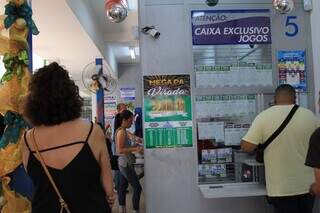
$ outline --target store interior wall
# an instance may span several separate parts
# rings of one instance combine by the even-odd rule
[[[117,63],[114,55],[111,49],[105,42],[103,36],[103,34],[100,29],[94,14],[90,1],[67,0],[67,3],[74,13],[83,27],[99,50],[104,58],[107,62],[111,69],[110,71],[114,72],[116,77],[117,73]]]
[[[319,58],[320,54],[320,28],[318,27],[318,23],[320,19],[320,1],[312,1],[313,5],[313,9],[310,16],[310,22],[311,30],[310,28],[311,34],[311,38],[310,42],[312,42],[312,50],[313,64],[314,70],[313,72],[314,76],[313,80],[314,84],[314,95],[315,111],[318,116],[320,115],[319,103],[320,79],[320,62]],[[320,203],[318,198],[315,205],[315,212],[320,212]]]
[[[319,117],[319,108],[318,104],[320,87],[320,80],[319,82],[320,76],[320,62],[319,58],[320,54],[320,29],[319,25],[320,15],[320,1],[314,0],[313,3],[313,9],[311,13],[311,26],[313,26],[311,29],[312,40],[313,52],[313,65],[315,69],[314,70],[314,83],[315,89],[314,87],[315,95],[315,100],[314,100],[316,108],[316,112]]]
[[[135,107],[141,107],[142,105],[142,92],[143,94],[142,87],[142,73],[140,64],[136,63],[126,64],[122,63],[118,64],[118,86],[116,94],[117,96],[117,103],[124,102],[123,98],[121,98],[120,89],[122,88],[126,88],[130,87],[135,88],[135,98],[132,102]]]
[[[203,212],[228,213],[253,213],[260,212],[267,213],[272,212],[272,208],[268,205],[264,196],[258,197],[231,198],[223,199],[205,199],[202,195],[198,187],[197,174],[197,158],[196,143],[193,148],[165,149],[151,149],[145,150],[145,187],[147,212],[152,213],[173,212],[178,213],[182,212],[187,213]],[[191,74],[191,84],[194,85],[193,65],[190,14],[190,9],[196,8],[215,9],[203,6],[205,1],[199,0],[140,0],[139,21],[140,27],[149,26],[155,26],[161,32],[161,36],[156,40],[146,35],[141,35],[140,39],[141,55],[141,64],[143,75],[168,74]],[[302,26],[302,34],[294,39],[288,39],[281,35],[277,32],[283,24],[284,18],[274,13],[270,0],[227,0],[223,2],[223,8],[232,9],[243,9],[266,8],[271,10],[272,18],[272,30],[275,34],[273,37],[273,54],[277,50],[282,48],[286,50],[295,49],[304,49],[308,48],[307,51],[311,51],[311,47],[306,45],[308,39],[305,21],[307,16],[302,9],[301,3],[296,6],[300,9],[295,11],[299,16],[299,25]],[[312,74],[312,59],[308,58],[308,71]],[[276,55],[273,55],[273,60],[275,65]],[[312,107],[314,103],[311,95],[311,102]],[[313,75],[308,77],[313,80]]]
[[[205,199],[202,195],[198,187],[197,174],[197,154],[196,147],[191,148],[169,149],[152,149],[145,150],[145,181],[146,207],[148,213],[154,213],[173,212],[178,213],[182,212],[187,213],[203,212],[230,213],[254,213],[258,212],[265,213],[271,212],[268,208],[264,197],[237,198],[223,199]],[[141,58],[141,63],[143,75],[164,74],[181,74],[183,73],[192,74],[193,70],[192,62],[191,31],[188,26],[188,16],[191,16],[187,11],[183,1],[141,1],[140,8],[140,19],[141,27],[152,25],[156,26],[162,34],[158,40],[154,40],[148,36],[140,36]]]

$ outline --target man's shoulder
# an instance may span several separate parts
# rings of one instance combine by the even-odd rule
[[[319,126],[320,124],[319,118],[310,110],[306,108],[302,107],[299,107],[298,111],[297,112],[299,115],[300,113],[299,120],[310,124],[313,125]]]
[[[283,113],[283,111],[278,111],[280,110],[276,107],[278,106],[273,106],[263,111],[258,115],[263,116],[267,116],[271,114]],[[299,113],[303,113],[311,116],[315,116],[313,112],[310,110],[304,107],[299,106],[299,107],[296,113],[298,114]],[[291,110],[292,109],[292,105],[286,105],[284,106],[288,108],[288,110]]]
[[[257,115],[256,118],[262,119],[263,118],[270,116],[271,114],[275,114],[276,112],[275,108],[273,105],[272,107],[268,107],[270,108],[264,110]]]
[[[313,112],[310,110],[304,107],[300,106],[299,105],[298,112],[302,113],[300,112],[308,114],[312,116],[315,116]]]

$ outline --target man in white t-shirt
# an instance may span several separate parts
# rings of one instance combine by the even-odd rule
[[[309,139],[314,130],[320,125],[319,121],[311,111],[300,106],[285,128],[264,151],[264,158],[266,178],[267,193],[270,201],[274,207],[276,213],[312,213],[314,198],[309,192],[310,184],[314,182],[313,170],[304,165],[308,149]],[[278,87],[275,92],[275,105],[260,113],[255,119],[246,135],[242,138],[241,149],[246,152],[251,152],[255,150],[258,144],[262,144],[272,135],[285,119],[291,110],[295,103],[296,96],[294,88],[286,83]]]

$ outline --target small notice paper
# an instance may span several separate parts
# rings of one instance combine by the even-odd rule
[[[214,139],[218,142],[222,142],[225,140],[224,131],[224,122],[199,122],[198,125],[198,135],[200,140],[213,139]]]

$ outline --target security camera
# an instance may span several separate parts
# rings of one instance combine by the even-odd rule
[[[160,32],[153,26],[147,26],[143,28],[142,27],[141,32],[147,35],[149,35],[155,39],[159,38],[160,34]]]
[[[206,4],[209,6],[216,6],[218,4],[219,0],[206,0]]]

